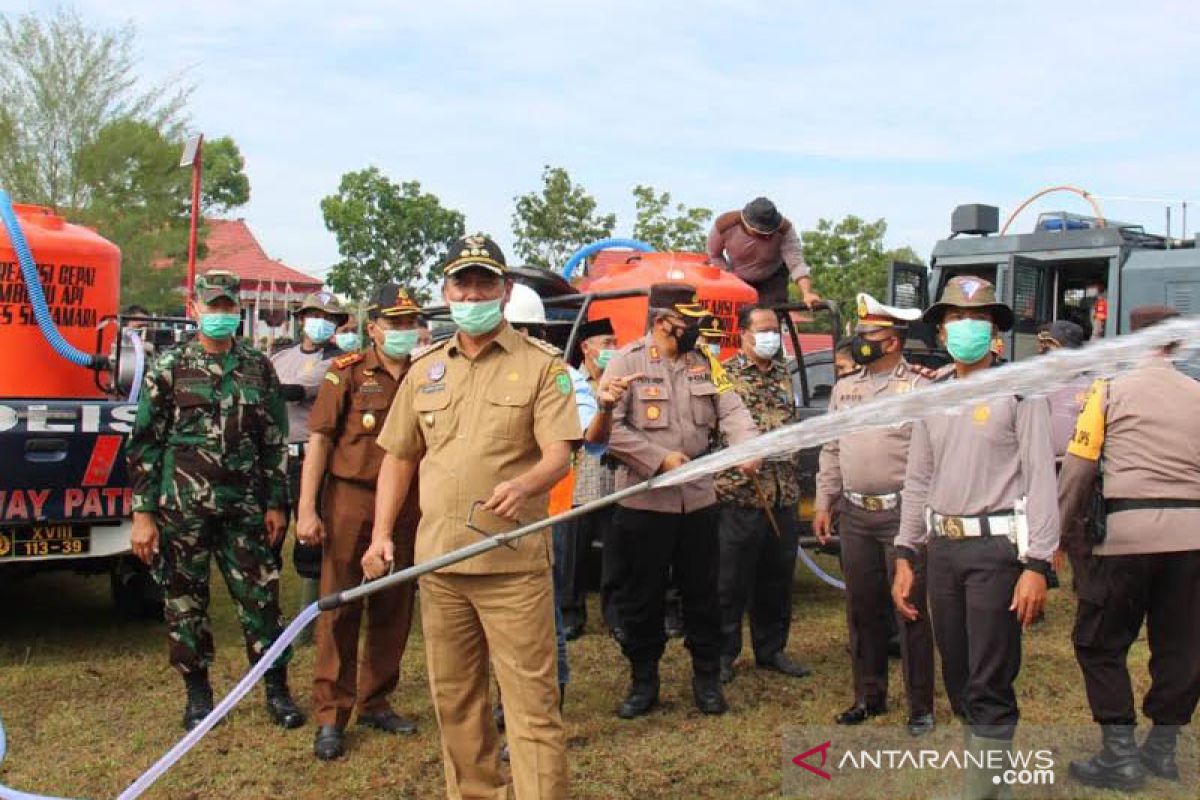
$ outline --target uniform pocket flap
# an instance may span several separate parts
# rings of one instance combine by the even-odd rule
[[[707,381],[689,381],[689,391],[692,396],[703,396],[716,395],[718,391],[715,385]]]
[[[489,386],[486,391],[485,397],[488,402],[495,405],[509,407],[521,407],[529,404],[531,396],[530,387],[511,383],[506,381]]]
[[[668,399],[670,395],[668,387],[662,384],[647,384],[635,386],[635,396],[638,400],[651,401],[659,401]]]
[[[422,412],[428,412],[442,410],[449,406],[451,398],[448,389],[444,389],[436,392],[426,392],[421,390],[426,387],[421,387],[416,392],[413,399],[413,406],[415,411]]]

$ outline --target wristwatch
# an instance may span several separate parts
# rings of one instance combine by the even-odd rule
[[[1033,558],[1026,558],[1022,565],[1023,569],[1035,572],[1041,575],[1048,579],[1053,570],[1050,562],[1045,560]]]

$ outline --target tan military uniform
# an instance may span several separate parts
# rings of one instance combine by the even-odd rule
[[[665,646],[664,601],[669,568],[682,594],[686,637],[696,676],[715,678],[719,671],[720,609],[717,590],[719,553],[717,498],[712,477],[704,477],[680,486],[656,489],[621,501],[613,523],[621,562],[629,566],[629,574],[618,593],[617,603],[627,634],[622,646],[636,676],[654,670]],[[673,359],[660,352],[651,335],[624,348],[609,364],[604,374],[613,378],[638,373],[643,375],[615,408],[608,452],[622,462],[616,481],[617,490],[643,481],[657,473],[667,455],[676,450],[694,459],[707,453],[718,428],[734,446],[759,434],[753,419],[731,384],[720,392],[713,380],[711,362],[695,350]]]
[[[488,676],[491,661],[504,698],[516,796],[523,798],[562,798],[567,796],[565,741],[559,708],[549,530],[519,540],[514,549],[503,547],[421,578],[421,608],[430,686],[441,731],[447,789],[450,798],[504,797],[505,783],[500,774],[498,734],[490,716]],[[582,439],[571,380],[552,347],[523,335],[504,323],[497,337],[472,359],[462,353],[456,337],[432,347],[414,361],[379,437],[379,445],[398,458],[419,461],[421,522],[415,543],[418,563],[479,541],[480,534],[465,527],[474,502],[487,500],[496,484],[517,477],[538,464],[544,444]],[[545,519],[549,496],[545,493],[529,498],[518,514],[522,524]]]
[[[839,533],[847,593],[848,623],[856,702],[872,708],[887,704],[889,627],[885,615],[894,614],[901,637],[902,666],[911,717],[932,713],[934,682],[933,637],[926,606],[924,549],[917,549],[911,561],[915,579],[910,599],[921,615],[911,623],[896,613],[888,596],[895,569],[894,539],[900,524],[900,496],[907,466],[911,425],[871,429],[827,443],[820,451],[815,507],[820,511],[839,511]],[[876,375],[867,367],[836,382],[829,407],[831,413],[918,389],[929,382],[902,360],[893,370]]]
[[[1151,687],[1144,700],[1144,713],[1160,726],[1188,725],[1200,698],[1200,419],[1193,411],[1200,406],[1200,385],[1174,368],[1167,358],[1156,357],[1130,372],[1094,386],[1082,412],[1060,476],[1060,508],[1064,520],[1083,517],[1101,463],[1107,528],[1106,539],[1088,551],[1076,541],[1070,542],[1079,604],[1073,638],[1094,719],[1102,725],[1133,725],[1137,719],[1126,658],[1145,620],[1149,634]]]
[[[372,346],[367,352],[336,358],[321,385],[309,422],[311,432],[327,437],[332,445],[320,506],[327,537],[322,550],[321,595],[356,587],[363,579],[361,559],[370,544],[374,517],[376,479],[384,453],[375,442],[403,377],[394,379]],[[322,614],[317,620],[317,657],[314,672],[314,704],[317,725],[345,726],[356,703],[361,714],[388,711],[388,697],[398,684],[400,667],[411,624],[414,585],[407,583],[374,593],[361,603],[347,604]],[[412,566],[414,539],[419,518],[415,483],[394,530],[396,568]],[[364,610],[367,618],[364,658],[359,670],[358,653],[360,625]]]

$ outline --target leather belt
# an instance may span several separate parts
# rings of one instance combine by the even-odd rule
[[[854,492],[844,491],[843,495],[850,504],[864,510],[876,512],[893,510],[900,507],[901,492],[878,495],[863,494]]]
[[[1012,512],[1006,511],[997,514],[982,516],[949,516],[931,512],[930,519],[932,532],[937,536],[950,539],[978,538],[985,537],[1000,536],[1016,541],[1016,521]]]
[[[1105,500],[1105,510],[1107,514],[1111,514],[1126,511],[1149,509],[1177,509],[1200,508],[1200,499],[1164,499],[1139,498],[1135,499],[1117,499]]]

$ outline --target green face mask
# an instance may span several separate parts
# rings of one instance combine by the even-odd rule
[[[993,325],[989,320],[963,319],[945,324],[947,349],[954,360],[960,363],[970,365],[981,361],[989,352],[992,339]]]
[[[596,357],[597,366],[602,370],[606,369],[607,365],[616,354],[618,352],[614,349],[602,349]]]
[[[361,341],[359,334],[356,332],[346,332],[336,334],[335,338],[335,342],[338,348],[348,353],[356,352],[360,349]]]
[[[384,354],[392,358],[401,358],[409,355],[415,348],[419,339],[419,332],[413,328],[409,330],[387,330],[384,334],[384,341],[382,347]]]
[[[497,328],[503,320],[501,305],[501,300],[478,302],[451,302],[450,307],[452,319],[457,326],[467,334],[476,336],[489,333]]]
[[[202,334],[209,338],[218,340],[230,338],[236,331],[242,322],[239,313],[224,313],[214,312],[200,315],[199,328]]]

